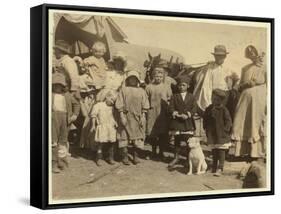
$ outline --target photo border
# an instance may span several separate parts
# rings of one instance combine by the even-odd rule
[[[31,142],[30,163],[31,167],[30,174],[30,185],[31,205],[44,209],[67,208],[80,207],[113,205],[134,204],[145,203],[168,202],[190,200],[213,199],[220,198],[241,197],[270,195],[274,195],[274,146],[275,142],[274,137],[274,18],[250,17],[240,16],[201,14],[180,12],[157,11],[111,8],[67,5],[44,4],[31,9],[31,78],[31,130]],[[271,148],[270,190],[268,191],[229,193],[206,195],[184,196],[177,196],[161,198],[137,199],[116,200],[112,201],[82,202],[58,204],[49,204],[49,184],[48,180],[49,176],[48,157],[49,153],[48,140],[48,135],[49,117],[48,108],[49,104],[48,99],[49,83],[48,85],[49,73],[49,51],[48,46],[49,36],[48,32],[49,22],[48,14],[50,9],[72,11],[102,12],[107,13],[118,13],[136,15],[147,15],[190,18],[211,19],[233,21],[239,21],[260,22],[270,24],[270,50],[271,54],[270,62],[271,74],[270,72],[271,80],[270,88],[271,94],[271,113],[270,117],[271,129],[270,131],[271,135]]]

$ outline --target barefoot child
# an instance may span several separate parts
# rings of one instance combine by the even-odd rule
[[[108,163],[112,165],[114,164],[114,145],[116,142],[116,130],[117,124],[114,115],[114,103],[116,99],[116,94],[111,91],[107,93],[105,98],[103,102],[99,102],[94,105],[91,112],[92,124],[91,132],[95,131],[95,141],[97,145],[97,149],[96,162],[97,166],[101,166],[102,150],[104,146],[107,146],[108,157],[107,158]]]
[[[172,168],[179,160],[179,155],[181,144],[186,144],[188,143],[188,139],[194,135],[195,128],[195,124],[193,116],[196,112],[197,108],[196,101],[192,94],[188,92],[189,85],[190,79],[185,77],[178,79],[178,89],[179,93],[174,94],[171,98],[169,107],[169,111],[172,116],[172,119],[170,123],[170,132],[174,137],[175,142],[174,153],[174,159],[169,163],[168,168]],[[188,167],[188,157],[189,151],[187,151],[187,165]],[[189,150],[188,144],[187,149]]]
[[[212,93],[212,104],[207,107],[204,114],[203,119],[203,127],[206,132],[208,144],[212,147],[213,162],[212,171],[215,176],[220,176],[223,170],[225,158],[226,150],[231,146],[230,139],[230,134],[232,123],[231,117],[229,112],[223,103],[226,96],[226,92],[220,89],[215,89]]]
[[[122,87],[118,94],[115,106],[119,114],[120,122],[120,127],[118,123],[118,135],[119,147],[122,152],[122,159],[123,164],[128,165],[130,164],[128,160],[128,152],[127,148],[130,143],[133,147],[133,164],[137,164],[140,162],[138,158],[138,150],[143,149],[144,145],[145,129],[145,114],[149,108],[149,104],[146,93],[143,89],[139,87],[140,81],[138,72],[134,71],[130,71],[127,75],[125,82],[125,87]]]
[[[146,87],[146,91],[150,103],[150,107],[147,113],[147,127],[146,131],[147,135],[147,140],[152,146],[152,157],[157,158],[164,159],[164,149],[166,145],[167,147],[168,137],[168,103],[172,95],[171,89],[169,85],[164,84],[164,68],[155,68],[154,73],[153,82]],[[156,153],[159,146],[159,154]]]

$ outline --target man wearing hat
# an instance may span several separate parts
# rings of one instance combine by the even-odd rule
[[[234,113],[235,105],[234,107],[235,99],[235,95],[238,93],[233,90],[234,86],[238,79],[236,74],[229,69],[224,64],[226,58],[229,53],[224,45],[216,45],[212,54],[215,60],[206,64],[201,69],[193,79],[194,83],[194,87],[193,94],[197,102],[198,110],[198,115],[203,115],[207,107],[211,105],[212,101],[212,93],[214,89],[218,89],[222,90],[226,92],[226,96],[224,102],[229,111],[232,117]],[[196,126],[195,136],[200,140],[206,141],[206,136],[205,132],[203,128],[203,123],[202,119],[195,120]]]
[[[228,68],[223,64],[229,53],[224,45],[216,45],[212,53],[215,59],[213,62],[209,62],[206,66],[203,67],[201,72],[198,74],[195,86],[193,93],[197,101],[198,106],[203,113],[207,107],[211,104],[212,91],[215,89],[219,89],[229,92],[233,87],[235,82],[237,82],[236,75]]]
[[[64,68],[63,69],[68,79],[69,77],[69,82],[67,82],[69,90],[69,91],[74,92],[78,91],[79,89],[79,73],[77,65],[75,61],[69,56],[70,52],[70,46],[66,41],[62,40],[57,40],[55,43],[54,50],[54,54],[56,58],[58,61],[58,67]]]

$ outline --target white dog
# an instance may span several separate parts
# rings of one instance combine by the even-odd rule
[[[193,138],[190,138],[188,144],[190,149],[189,158],[189,171],[187,175],[191,175],[194,167],[196,170],[195,174],[203,174],[206,172],[207,168],[207,163],[206,163],[204,154],[200,144],[200,142]]]

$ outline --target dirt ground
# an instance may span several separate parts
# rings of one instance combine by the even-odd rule
[[[93,160],[93,155],[89,152],[75,150],[69,158],[69,167],[65,170],[58,174],[53,174],[53,200],[68,199],[80,199],[99,197],[130,195],[161,193],[171,193],[197,191],[205,191],[227,189],[239,189],[242,185],[242,181],[237,178],[238,173],[245,164],[245,162],[233,162],[227,161],[225,164],[224,174],[220,177],[215,177],[209,170],[206,174],[200,175],[186,175],[186,170],[183,165],[186,158],[182,157],[182,161],[170,172],[167,168],[167,164],[173,157],[172,153],[165,153],[167,161],[163,162],[151,160],[141,159],[141,164],[126,166],[119,162],[114,165],[110,165],[103,161],[101,167],[98,167]],[[204,153],[208,156],[208,151],[204,148]]]

